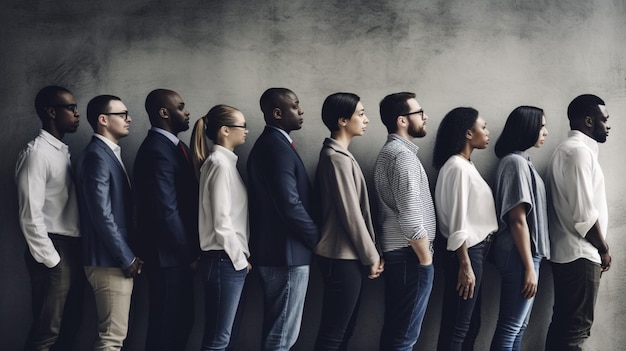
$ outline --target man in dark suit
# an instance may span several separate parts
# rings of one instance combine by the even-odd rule
[[[289,135],[290,131],[300,129],[303,122],[303,112],[299,105],[299,100],[293,92],[284,88],[270,88],[263,93],[260,100],[260,105],[267,126],[254,145],[248,159],[248,190],[249,198],[251,258],[260,275],[265,297],[262,350],[289,350],[295,343],[299,333],[309,274],[309,267],[312,255],[312,250],[319,240],[318,229],[311,218],[310,183],[306,170]]]
[[[121,156],[121,149],[117,142],[129,134],[129,127],[131,120],[126,107],[119,98],[111,95],[101,95],[92,99],[87,106],[87,118],[95,133],[77,162],[77,191],[79,206],[81,232],[83,240],[83,257],[86,276],[94,291],[98,320],[98,337],[94,346],[94,350],[120,350],[126,337],[134,277],[141,273],[142,261],[135,256],[129,245],[132,227],[132,198],[130,184]]]
[[[193,325],[193,272],[196,268],[199,253],[198,234],[198,185],[190,158],[190,152],[187,146],[177,137],[178,133],[189,129],[189,113],[181,96],[172,90],[158,89],[151,92],[146,98],[145,107],[152,127],[140,147],[135,160],[134,171],[134,188],[137,202],[138,226],[138,251],[146,263],[145,267],[150,289],[150,309],[146,349],[150,351],[184,349],[190,331]]]

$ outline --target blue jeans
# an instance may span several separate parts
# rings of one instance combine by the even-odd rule
[[[413,249],[409,247],[384,253],[385,267],[384,277],[385,285],[385,306],[384,323],[381,334],[380,343],[380,350],[408,351],[412,349],[418,339],[433,284],[434,274],[434,265],[421,265]]]
[[[225,251],[209,251],[201,253],[199,265],[201,278],[205,289],[205,322],[204,333],[201,350],[205,351],[212,350],[225,350],[234,340],[231,333],[235,319],[239,317],[241,312],[239,306],[241,296],[247,274],[247,268],[237,271]]]
[[[296,342],[299,334],[309,277],[310,266],[306,265],[300,266],[281,266],[277,267],[267,266],[257,267],[264,292],[264,312],[262,350],[267,351],[273,350],[280,351],[288,351]]]
[[[359,260],[334,259],[318,256],[319,265],[324,284],[324,290],[322,316],[315,346],[315,350],[347,350],[348,343],[353,333],[359,308],[363,281],[364,267]]]
[[[521,350],[522,338],[528,324],[534,299],[526,299],[521,292],[523,287],[525,272],[524,267],[516,247],[514,246],[509,254],[501,260],[496,255],[497,263],[501,276],[501,284],[500,307],[498,321],[491,345],[491,350],[495,351],[504,350]],[[533,257],[534,267],[537,279],[539,279],[539,268],[542,257]]]
[[[481,320],[480,316],[481,304],[481,292],[480,290],[482,281],[484,260],[489,248],[489,243],[485,241],[468,248],[468,253],[476,281],[473,298],[465,300],[459,296],[456,287],[458,279],[459,263],[456,252],[451,252],[447,251],[443,254],[446,255],[444,272],[445,280],[441,323],[437,349],[439,351],[469,351],[473,350],[475,340],[479,331]]]

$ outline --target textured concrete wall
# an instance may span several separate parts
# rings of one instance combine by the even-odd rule
[[[371,122],[366,135],[354,141],[351,148],[370,180],[374,159],[386,136],[377,112],[380,99],[389,92],[413,90],[429,116],[429,135],[417,141],[432,184],[437,174],[429,167],[436,128],[446,112],[455,107],[469,104],[483,113],[495,142],[510,110],[523,103],[544,107],[550,134],[543,148],[530,151],[537,167],[542,173],[551,152],[568,130],[565,114],[567,103],[579,93],[592,92],[605,98],[611,116],[612,134],[600,150],[609,193],[610,216],[609,241],[613,250],[613,269],[602,278],[594,326],[587,350],[620,350],[626,342],[626,305],[624,267],[626,252],[620,244],[624,239],[626,188],[622,175],[626,168],[622,152],[626,149],[624,114],[626,104],[626,6],[622,0],[563,0],[301,1],[100,1],[3,1],[0,7],[0,102],[5,125],[0,129],[0,236],[0,344],[4,350],[19,350],[30,322],[30,285],[23,259],[25,244],[17,225],[17,202],[12,176],[17,153],[37,133],[40,126],[33,107],[34,94],[44,85],[61,84],[75,93],[84,121],[76,134],[65,136],[73,155],[78,155],[92,134],[84,118],[87,101],[96,94],[111,93],[123,98],[133,117],[130,137],[122,140],[123,156],[128,169],[149,125],[142,106],[147,92],[161,86],[181,92],[195,120],[216,103],[227,103],[243,110],[251,130],[248,142],[238,149],[242,173],[248,153],[263,125],[257,98],[269,86],[286,86],[297,92],[305,112],[305,127],[292,135],[312,176],[322,140],[328,134],[318,115],[326,95],[340,90],[360,94]],[[382,321],[383,295],[382,280],[367,283],[351,350],[375,350]],[[524,350],[541,350],[551,313],[552,286],[549,265],[542,265],[539,293],[524,343]],[[260,290],[254,273],[249,280],[246,311],[239,344],[241,350],[257,350],[260,336]],[[476,350],[487,350],[497,313],[499,279],[493,267],[488,266],[484,289],[483,325]],[[302,331],[296,350],[311,350],[317,329],[321,300],[321,281],[314,271],[309,292]],[[436,343],[441,303],[441,270],[437,270],[436,283],[417,350],[433,350]],[[146,281],[138,281],[127,350],[141,350],[146,326]],[[77,350],[86,350],[95,332],[94,309],[88,300]],[[491,149],[475,152],[474,161],[487,180],[492,181],[497,160]],[[199,307],[196,325],[187,350],[199,349],[203,313]]]

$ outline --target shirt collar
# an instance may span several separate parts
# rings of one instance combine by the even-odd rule
[[[238,157],[235,153],[228,149],[223,147],[223,146],[217,144],[213,144],[212,147],[212,152],[215,152],[223,155],[233,162],[233,163],[237,163]]]
[[[104,142],[112,151],[117,152],[121,151],[121,147],[117,144],[105,137],[100,134],[96,133],[95,132],[94,136]]]
[[[568,137],[574,138],[578,140],[588,147],[597,157],[598,154],[598,142],[593,139],[580,131],[576,130],[570,130],[568,133]]]
[[[388,137],[387,142],[396,141],[398,141],[405,146],[412,152],[416,154],[418,153],[419,149],[417,145],[410,141],[396,134],[389,134]]]
[[[68,150],[68,146],[60,140],[55,137],[50,133],[46,130],[42,129],[40,134],[43,139],[58,150]]]
[[[172,133],[161,128],[156,127],[152,127],[150,130],[161,134],[168,138],[173,144],[178,145],[180,139]]]
[[[290,144],[293,140],[292,139],[287,132],[280,128],[274,126],[268,125],[266,126],[274,129],[280,132],[286,137]]]
[[[327,147],[331,148],[336,151],[347,155],[348,156],[352,158],[354,158],[352,154],[338,142],[335,140],[331,138],[325,138],[323,145]]]

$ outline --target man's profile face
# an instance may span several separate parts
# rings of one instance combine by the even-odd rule
[[[426,121],[428,118],[424,113],[422,108],[418,102],[414,99],[408,99],[407,102],[409,109],[408,115],[406,116],[408,120],[408,133],[411,137],[418,138],[424,137],[427,133],[426,128]]]
[[[593,139],[600,143],[605,143],[609,134],[610,126],[608,122],[609,115],[605,105],[598,105],[600,111],[593,118],[592,135]]]
[[[280,106],[278,107],[281,111],[281,117],[280,124],[283,129],[288,132],[301,129],[303,121],[303,111],[300,107],[298,97],[293,93],[289,93],[283,97]]]
[[[75,107],[76,103],[75,99],[71,93],[63,91],[58,93],[56,98],[52,101],[51,106],[54,110],[54,118],[53,122],[57,130],[62,133],[72,133],[76,131],[79,125],[79,117],[80,115],[77,109],[72,109]]]
[[[177,134],[180,132],[185,131],[189,129],[189,118],[190,112],[185,108],[185,103],[180,95],[175,93],[169,95],[169,97],[164,104],[164,108],[166,108],[168,113],[171,130],[173,134]]]

